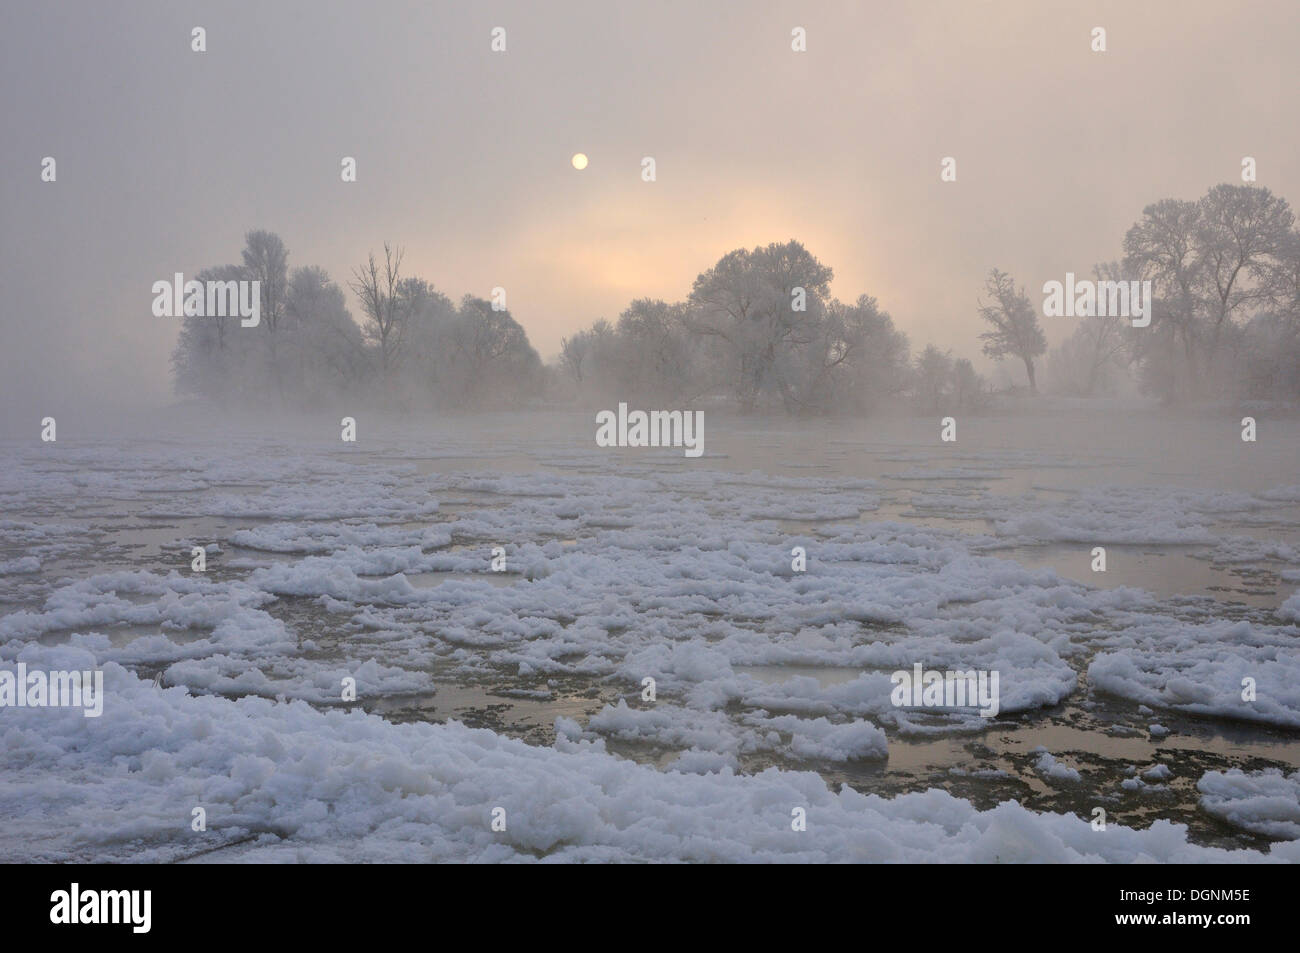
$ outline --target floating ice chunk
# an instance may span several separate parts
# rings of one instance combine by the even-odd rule
[[[1291,840],[1300,839],[1300,771],[1285,775],[1277,768],[1247,773],[1235,768],[1225,772],[1208,772],[1198,781],[1197,788],[1201,793],[1200,806],[1208,812],[1240,828],[1266,836]]]
[[[42,566],[40,560],[33,556],[26,556],[15,559],[0,561],[0,575],[19,574],[27,574],[40,573]]]
[[[7,822],[20,829],[39,824],[41,838],[10,843],[10,859],[75,860],[180,859],[196,850],[187,825],[176,823],[177,807],[201,798],[217,843],[233,844],[236,834],[259,833],[257,841],[225,848],[214,860],[390,861],[414,858],[463,861],[596,860],[922,862],[1248,862],[1300,860],[1293,843],[1275,845],[1270,852],[1226,850],[1189,844],[1186,827],[1159,819],[1144,831],[1113,825],[1100,837],[1085,818],[1064,814],[1037,814],[1009,801],[985,812],[939,789],[887,799],[843,788],[834,793],[817,773],[769,769],[755,776],[726,771],[726,755],[689,753],[683,766],[723,768],[703,774],[666,771],[612,756],[593,746],[539,747],[459,724],[393,723],[355,709],[321,711],[303,703],[190,695],[178,688],[159,689],[113,663],[104,666],[107,700],[102,718],[86,719],[76,711],[16,709],[5,713],[6,736],[0,757]],[[73,668],[94,658],[79,650],[38,647],[31,654],[50,668]],[[508,831],[490,831],[490,809],[505,806],[510,820]],[[807,831],[790,830],[791,806],[807,808]],[[65,783],[75,770],[79,784]]]
[[[1035,769],[1042,776],[1053,780],[1077,782],[1081,779],[1080,771],[1060,763],[1044,746],[1039,746],[1031,752],[1039,756],[1035,763]]]

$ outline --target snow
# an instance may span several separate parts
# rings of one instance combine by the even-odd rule
[[[220,855],[222,860],[401,861],[600,860],[962,862],[1214,862],[1300,859],[1287,846],[1266,855],[1189,845],[1185,827],[1160,820],[1143,832],[1112,825],[1103,833],[1071,815],[1035,814],[1009,801],[984,812],[938,789],[884,800],[845,788],[832,792],[816,773],[772,770],[741,776],[724,760],[686,752],[684,770],[664,771],[611,756],[597,743],[560,739],[554,748],[537,747],[457,724],[393,724],[361,711],[320,711],[303,702],[190,695],[179,688],[158,689],[112,662],[103,668],[112,701],[100,720],[61,710],[17,710],[7,713],[1,737],[5,767],[0,793],[5,818],[41,831],[25,848],[26,857],[43,860],[175,859],[251,837]],[[32,652],[28,661],[65,669],[94,663],[86,650],[55,647]],[[205,807],[208,831],[189,831],[192,808]],[[491,809],[505,807],[507,830],[491,831]],[[791,830],[791,810],[806,809],[808,830]]]
[[[1058,781],[1069,781],[1076,782],[1082,779],[1079,771],[1061,763],[1044,747],[1040,746],[1033,751],[1038,757],[1035,763],[1035,769],[1045,778]]]
[[[1247,773],[1235,768],[1224,772],[1210,772],[1203,775],[1196,785],[1201,794],[1200,804],[1203,809],[1227,822],[1256,834],[1291,840],[1300,839],[1300,771],[1285,775],[1280,770],[1272,769]]]
[[[1292,727],[1300,726],[1300,654],[1293,650],[1295,634],[1281,628],[1218,620],[1198,625],[1186,625],[1178,629],[1134,627],[1123,640],[1116,640],[1117,650],[1099,653],[1088,666],[1088,678],[1098,689],[1156,708]],[[1245,679],[1254,680],[1254,698],[1245,690]]]
[[[8,859],[172,860],[227,843],[212,859],[1111,861],[1297,860],[1293,816],[1276,805],[1295,794],[1295,773],[1206,774],[1198,785],[1202,810],[1248,832],[1289,839],[1266,852],[1199,847],[1180,823],[1093,831],[1086,817],[1035,812],[1011,801],[984,811],[940,788],[886,797],[858,793],[842,779],[887,774],[911,745],[978,740],[1074,704],[1126,712],[1112,736],[1183,740],[1186,718],[1247,731],[1300,727],[1300,596],[1289,591],[1270,605],[1228,607],[1205,590],[1171,598],[1130,584],[1102,589],[1019,559],[1021,549],[1071,545],[1085,565],[1092,545],[1178,547],[1216,580],[1237,567],[1285,578],[1300,569],[1293,534],[1295,486],[1112,484],[1066,451],[980,450],[828,440],[825,459],[749,460],[744,442],[713,425],[709,457],[692,462],[671,451],[616,455],[534,434],[388,433],[368,423],[364,450],[288,435],[5,448],[0,529],[0,665],[102,667],[110,693],[101,719],[56,710],[0,711],[0,855]],[[547,729],[526,743],[500,730],[385,718],[380,707],[439,703],[450,686],[467,686],[544,709]],[[890,673],[921,663],[926,669],[999,672],[999,714],[893,706]],[[1059,793],[1117,781],[1052,741],[1015,767]],[[1172,771],[1160,763],[1123,782],[1131,790],[1165,795]],[[1001,767],[971,764],[937,771],[969,783],[1015,780]],[[208,573],[190,572],[190,545],[206,547]],[[210,831],[190,832],[190,809],[207,806]],[[508,831],[490,830],[491,807],[507,808]],[[790,830],[792,808],[808,809],[808,831]],[[808,571],[793,571],[793,547],[807,550]],[[656,680],[657,700],[640,700],[645,678]],[[355,680],[358,704],[342,699],[346,679]],[[490,571],[499,546],[508,572]]]

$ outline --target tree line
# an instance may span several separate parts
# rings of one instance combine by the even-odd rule
[[[1148,205],[1123,238],[1123,258],[1094,266],[1093,275],[1097,281],[1150,280],[1155,293],[1149,327],[1135,327],[1128,318],[1112,314],[1083,317],[1067,340],[1045,358],[1052,391],[1087,397],[1113,392],[1126,376],[1134,380],[1141,391],[1170,404],[1194,400],[1300,400],[1300,237],[1289,202],[1262,187],[1224,184],[1210,188],[1198,201],[1167,199]],[[1025,364],[1031,391],[1035,381],[1034,362],[1047,351],[1036,310],[1022,288],[1017,291],[1008,275],[993,271],[986,289],[993,304],[979,309],[995,330],[984,334],[986,355],[1016,357]]]
[[[455,303],[422,278],[403,273],[403,250],[387,243],[380,258],[372,254],[354,270],[348,285],[359,306],[360,324],[352,316],[344,291],[318,266],[288,267],[288,251],[280,237],[267,231],[248,232],[240,264],[205,269],[195,280],[257,280],[260,284],[261,324],[255,328],[240,328],[238,317],[187,316],[171,359],[176,391],[227,405],[271,402],[303,409],[340,399],[376,402],[393,409],[440,408],[450,409],[514,407],[542,393],[545,375],[541,360],[508,310],[471,294]]]
[[[354,320],[345,291],[317,266],[289,269],[285,243],[271,232],[248,233],[240,264],[206,269],[197,280],[259,280],[262,321],[258,328],[240,329],[237,318],[186,317],[172,360],[177,391],[228,404],[272,398],[285,406],[309,407],[331,398],[363,398],[396,408],[490,409],[625,400],[663,407],[722,400],[743,413],[775,409],[798,415],[863,414],[889,402],[925,412],[976,410],[988,404],[993,391],[971,362],[931,343],[913,357],[908,339],[869,294],[845,303],[829,294],[833,272],[796,240],[731,251],[696,278],[686,301],[635,299],[614,322],[603,319],[564,339],[555,361],[545,366],[507,309],[469,294],[456,303],[423,279],[403,272],[403,250],[390,244],[355,268],[348,283],[361,317]],[[1090,397],[1114,392],[1126,379],[1169,403],[1193,398],[1300,400],[1300,238],[1288,202],[1261,187],[1218,185],[1197,201],[1166,199],[1148,206],[1124,237],[1122,259],[1094,266],[1097,280],[1152,280],[1155,290],[1150,325],[1141,329],[1117,314],[1082,317],[1062,345],[1049,353],[1040,317],[1042,305],[1003,271],[991,269],[975,306],[987,328],[978,337],[985,355],[1022,364],[1029,393],[1037,393],[1040,373],[1052,392]]]

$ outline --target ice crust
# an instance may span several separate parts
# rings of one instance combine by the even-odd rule
[[[1273,611],[1227,618],[1205,599],[1166,600],[1139,588],[1095,589],[999,555],[1009,546],[1072,543],[1187,545],[1222,565],[1263,560],[1298,581],[1297,548],[1214,531],[1221,517],[1281,519],[1299,498],[1293,485],[1260,492],[1102,487],[1065,498],[989,492],[1006,459],[928,469],[900,452],[900,468],[875,480],[684,468],[660,454],[610,464],[605,454],[567,455],[535,473],[440,472],[436,461],[456,444],[357,460],[332,448],[286,450],[254,442],[218,447],[14,447],[0,478],[0,583],[12,604],[0,621],[0,666],[103,667],[110,692],[102,719],[52,710],[0,712],[0,854],[9,859],[171,859],[230,842],[214,859],[1077,861],[1297,860],[1296,845],[1278,842],[1267,854],[1196,847],[1179,824],[1095,832],[1082,817],[1035,813],[1009,802],[985,812],[938,789],[886,799],[831,787],[812,769],[741,773],[745,757],[765,753],[793,766],[881,761],[891,740],[981,733],[990,723],[972,709],[940,713],[893,706],[889,673],[912,668],[998,670],[1003,718],[1098,694],[1147,707],[1151,722],[1170,713],[1293,729],[1300,726],[1299,593]],[[395,724],[344,704],[339,685],[350,676],[363,699],[435,694],[437,678],[478,683],[505,672],[545,699],[556,679],[594,681],[622,696],[585,721],[559,718],[552,748],[457,724]],[[1203,810],[1245,830],[1287,840],[1300,836],[1295,774],[1206,773],[1198,785]],[[135,560],[87,501],[130,507],[139,523],[193,526],[145,567]],[[984,532],[878,514],[895,487],[906,487],[910,513],[982,521]],[[659,767],[615,756],[606,743],[646,744],[672,752]],[[1068,787],[1080,774],[1042,750],[1035,768],[1052,786]],[[324,630],[299,631],[288,605],[329,620]],[[205,805],[212,837],[189,836],[190,809]],[[208,546],[209,575],[188,572],[190,544]],[[655,704],[636,703],[644,677],[657,680]],[[507,808],[508,831],[490,831],[491,806]],[[495,546],[505,549],[508,574],[489,575]],[[792,548],[807,550],[810,572],[792,572]],[[792,808],[808,809],[808,831],[790,830]],[[794,665],[829,673],[825,680],[785,669]]]

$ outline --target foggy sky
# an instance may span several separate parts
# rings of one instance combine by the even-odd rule
[[[5,1],[0,11],[0,278],[0,393],[6,417],[73,411],[86,402],[126,406],[171,400],[168,360],[181,321],[151,315],[152,282],[237,260],[247,229],[273,229],[290,247],[290,265],[319,264],[339,283],[386,238],[406,247],[406,267],[453,298],[505,286],[511,311],[545,359],[566,335],[645,296],[683,300],[695,276],[732,248],[797,238],[835,272],[835,296],[875,295],[918,350],[931,340],[959,356],[978,356],[976,300],[989,267],[1008,269],[1037,302],[1042,282],[1120,256],[1122,236],[1148,203],[1164,197],[1197,198],[1215,182],[1240,182],[1241,156],[1257,158],[1260,184],[1300,203],[1300,126],[1296,126],[1300,3],[935,3],[579,2],[461,3],[336,0],[201,3]],[[1060,343],[1074,322],[1043,320],[1050,344]],[[340,182],[340,157],[357,157],[358,183]],[[208,53],[190,52],[191,27],[207,28]],[[957,158],[958,182],[940,183],[939,160]],[[491,27],[507,28],[508,52],[489,51]],[[41,158],[57,158],[58,183],[40,182]],[[1109,52],[1089,50],[1092,27],[1107,28]],[[790,51],[792,27],[807,29],[808,53]],[[641,182],[640,159],[656,158],[658,182]],[[569,165],[579,150],[591,158],[583,173]]]

